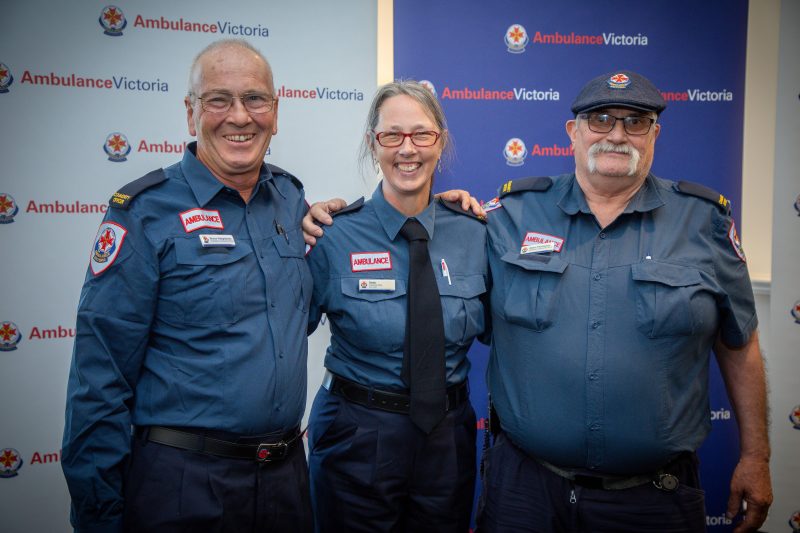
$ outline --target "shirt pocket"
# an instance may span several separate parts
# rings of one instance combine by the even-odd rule
[[[338,306],[341,310],[341,316],[335,319],[334,335],[337,329],[346,336],[348,341],[364,350],[385,353],[402,351],[404,342],[407,307],[405,280],[395,280],[395,291],[359,291],[359,278],[341,278],[341,301]]]
[[[271,238],[280,258],[280,265],[278,277],[271,281],[282,287],[298,309],[308,310],[313,288],[313,279],[305,259],[305,243],[300,228],[294,228],[285,233],[277,234]]]
[[[508,281],[505,286],[504,297],[501,310],[507,321],[537,331],[546,330],[555,322],[558,310],[558,303],[562,279],[568,263],[553,254],[547,256],[536,254],[519,255],[515,252],[509,252],[500,258],[506,266]]]
[[[196,239],[176,239],[174,243],[176,256],[176,270],[163,279],[160,288],[160,298],[164,304],[163,309],[165,317],[175,319],[184,324],[199,325],[209,325],[230,324],[239,320],[241,313],[240,303],[245,291],[248,262],[245,258],[252,255],[252,249],[248,243],[240,241],[233,247],[215,247],[203,248]]]
[[[677,336],[687,336],[696,333],[697,318],[693,303],[693,296],[702,289],[702,279],[700,273],[696,268],[650,260],[631,265],[631,274],[635,284],[637,329],[650,338]]]
[[[463,345],[471,343],[475,337],[483,333],[485,326],[484,308],[480,296],[486,292],[486,286],[484,278],[481,274],[473,275],[451,275],[452,284],[448,283],[447,279],[441,276],[437,279],[439,291],[441,298],[446,343],[451,344]]]

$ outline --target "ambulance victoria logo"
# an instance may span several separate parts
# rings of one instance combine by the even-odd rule
[[[608,87],[614,89],[622,89],[627,88],[631,81],[629,77],[621,72],[610,77],[607,81]]]
[[[13,83],[14,79],[8,66],[1,62],[0,63],[0,93],[5,93],[9,92],[9,86]]]
[[[792,410],[789,415],[789,420],[793,425],[794,429],[800,430],[800,405],[796,405]]]
[[[98,275],[111,266],[119,253],[121,247],[127,230],[118,224],[111,222],[104,222],[100,227],[93,248],[90,263],[90,267],[94,275]]]
[[[503,154],[509,166],[519,166],[523,164],[527,154],[527,150],[523,141],[518,138],[510,138],[504,146]]]
[[[127,25],[127,21],[121,9],[112,5],[110,5],[103,8],[103,9],[98,20],[101,26],[103,27],[105,35],[114,36],[121,36],[124,29]]]
[[[12,351],[16,349],[18,344],[21,339],[21,334],[19,328],[13,322],[5,321],[0,324],[0,351]]]
[[[437,97],[437,92],[435,87],[433,83],[428,80],[420,80],[419,83],[433,94],[434,97]]]
[[[8,194],[4,193],[0,193],[0,224],[5,224],[12,223],[19,210],[15,200]]]
[[[507,47],[507,52],[518,54],[524,52],[529,40],[528,33],[522,25],[516,24],[512,24],[506,31],[504,40]]]
[[[114,162],[123,162],[127,160],[127,156],[131,151],[131,147],[126,136],[119,132],[113,132],[107,136],[103,148],[105,152],[108,156],[108,160]]]
[[[796,324],[800,324],[800,300],[797,300],[794,304],[791,310],[791,314],[794,319]]]
[[[18,451],[12,448],[6,448],[1,450],[0,451],[0,478],[10,478],[18,475],[18,471],[22,467],[23,463],[22,457]]]

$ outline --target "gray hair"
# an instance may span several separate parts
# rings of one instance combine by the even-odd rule
[[[232,38],[216,40],[208,45],[196,55],[191,65],[189,72],[188,87],[187,94],[193,101],[196,96],[194,92],[195,86],[195,82],[199,76],[200,72],[200,61],[206,55],[224,49],[239,48],[253,53],[259,57],[265,64],[270,86],[274,92],[274,86],[272,70],[270,63],[260,51],[247,41],[243,39]]]
[[[445,115],[437,98],[430,90],[415,80],[397,80],[380,87],[376,93],[370,107],[365,125],[365,129],[359,153],[359,160],[362,171],[367,175],[372,166],[374,145],[376,141],[373,131],[377,126],[380,116],[380,110],[385,101],[393,96],[406,95],[417,101],[430,116],[441,133],[442,157],[446,162],[450,162],[453,157],[452,142],[448,133]]]

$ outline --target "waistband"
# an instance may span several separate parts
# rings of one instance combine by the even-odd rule
[[[410,396],[406,393],[384,391],[362,385],[334,374],[326,370],[322,385],[326,389],[332,393],[354,403],[373,409],[377,409],[395,413],[408,414],[410,409]],[[467,380],[450,387],[446,390],[446,412],[455,409],[467,400],[469,396],[469,389]]]
[[[208,436],[204,431],[181,428],[177,429],[160,426],[136,426],[134,435],[147,441],[165,445],[185,450],[200,452],[222,457],[237,459],[246,459],[264,463],[279,461],[285,459],[294,448],[302,441],[301,437],[303,433],[298,426],[287,432],[275,442],[242,443],[225,440]]]
[[[693,461],[693,454],[689,452],[684,452],[679,454],[669,462],[655,472],[623,476],[595,474],[588,474],[581,470],[565,469],[533,456],[529,456],[546,469],[585,488],[609,490],[622,490],[639,486],[652,482],[656,488],[669,492],[674,491],[680,485],[680,480],[675,474],[680,464],[686,461]]]

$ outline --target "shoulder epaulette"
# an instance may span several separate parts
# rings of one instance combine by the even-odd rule
[[[439,203],[446,208],[456,213],[467,216],[474,219],[478,220],[485,224],[487,218],[479,216],[475,214],[470,210],[464,210],[462,207],[460,202],[453,202],[445,200],[441,197],[437,199]]]
[[[133,199],[141,192],[168,179],[162,167],[149,173],[142,177],[130,182],[114,193],[109,201],[109,206],[114,208],[127,210]]]
[[[710,188],[697,183],[685,181],[680,181],[673,187],[679,192],[701,198],[709,201],[715,204],[724,214],[729,215],[730,213],[730,202],[726,197]]]
[[[301,181],[296,177],[292,174],[275,165],[270,164],[266,164],[267,167],[273,175],[280,174],[287,176],[298,189],[303,189],[303,185]]]
[[[364,203],[364,197],[360,197],[360,198],[344,208],[330,215],[334,217],[344,214],[358,211],[363,207]]]
[[[510,180],[502,185],[499,196],[501,198],[509,194],[525,191],[535,191],[539,192],[546,191],[552,186],[552,179],[548,177],[527,177],[514,180]]]

